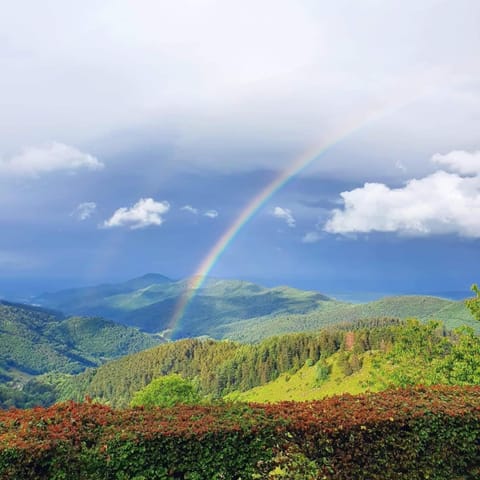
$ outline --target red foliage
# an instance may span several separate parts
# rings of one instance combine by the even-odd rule
[[[320,401],[298,403],[290,402],[269,405],[257,404],[244,405],[234,404],[203,406],[184,406],[168,409],[142,409],[113,410],[109,407],[89,402],[83,403],[66,402],[47,408],[0,411],[0,478],[10,478],[8,472],[17,471],[15,463],[28,461],[30,465],[44,464],[60,452],[68,450],[69,457],[89,449],[107,464],[111,461],[110,453],[113,446],[128,443],[135,445],[173,445],[180,444],[188,450],[189,441],[197,448],[207,448],[210,439],[223,440],[260,438],[266,447],[286,448],[294,444],[307,456],[318,462],[327,478],[375,478],[375,468],[381,471],[394,458],[403,463],[392,477],[383,471],[384,478],[417,478],[402,475],[402,470],[415,461],[417,465],[425,460],[422,456],[431,455],[445,469],[444,449],[450,449],[449,455],[454,456],[457,446],[467,449],[469,455],[478,458],[478,444],[480,437],[480,387],[437,387],[392,390],[376,394],[344,395]],[[451,437],[452,445],[436,445],[432,438],[444,443]],[[374,456],[378,466],[367,460],[366,455]],[[371,477],[362,477],[359,471],[370,471]],[[39,466],[33,467],[38,478],[42,478]],[[452,458],[452,462],[462,465],[458,458]],[[390,454],[392,449],[398,449],[393,458]],[[459,430],[453,435],[451,430],[457,426]],[[473,447],[464,444],[469,438]],[[345,472],[358,477],[347,477]],[[169,463],[176,460],[169,456]]]

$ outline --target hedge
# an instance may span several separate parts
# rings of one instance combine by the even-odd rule
[[[150,480],[155,479],[224,480],[284,478],[290,480],[329,479],[388,480],[450,480],[460,478],[480,478],[480,387],[417,387],[356,396],[345,395],[320,401],[297,403],[289,402],[267,405],[226,404],[205,406],[185,406],[167,409],[142,409],[115,410],[99,404],[66,402],[52,407],[0,412],[0,479]]]
[[[438,386],[391,390],[379,393],[354,396],[344,395],[320,401],[294,404],[288,402],[266,407],[266,411],[272,410],[276,417],[288,419],[288,433],[292,441],[307,458],[315,460],[324,479],[393,480],[452,480],[460,477],[480,479],[480,387],[452,387]]]

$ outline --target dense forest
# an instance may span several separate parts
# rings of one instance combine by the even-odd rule
[[[450,333],[438,322],[421,323],[415,320],[403,321],[395,319],[371,319],[311,333],[290,334],[270,338],[256,344],[240,344],[235,342],[194,339],[188,339],[166,344],[113,361],[75,376],[67,375],[45,377],[44,381],[56,390],[58,399],[72,399],[80,401],[86,396],[117,407],[127,406],[135,394],[156,378],[174,374],[190,380],[205,401],[220,398],[241,392],[248,393],[251,389],[262,388],[285,374],[294,377],[299,370],[309,368],[315,371],[315,379],[308,388],[319,387],[316,391],[321,395],[321,382],[328,378],[333,365],[341,373],[338,393],[343,388],[355,373],[361,371],[366,375],[362,390],[379,390],[394,386],[405,386],[419,384],[477,384],[480,380],[480,365],[478,359],[480,340],[470,328]]]
[[[425,322],[386,317],[370,318],[340,323],[317,331],[276,335],[255,343],[243,343],[205,338],[184,339],[144,349],[161,340],[127,327],[96,318],[63,318],[61,314],[36,307],[25,308],[21,305],[3,304],[1,338],[5,345],[0,356],[3,380],[0,390],[0,405],[4,407],[15,406],[49,405],[55,401],[73,399],[81,402],[86,396],[117,407],[127,406],[135,395],[157,378],[175,374],[190,381],[198,395],[206,401],[225,397],[252,400],[279,400],[284,398],[280,381],[289,382],[290,398],[297,399],[294,387],[297,372],[312,379],[296,389],[304,390],[298,398],[309,398],[304,391],[315,387],[316,397],[350,391],[381,390],[389,387],[421,384],[476,384],[480,377],[478,362],[479,338],[469,326],[450,331],[443,323],[433,321]],[[478,316],[477,297],[466,303],[472,319]],[[433,300],[423,303],[426,312],[430,310]],[[17,343],[8,341],[10,336],[16,336]],[[358,381],[354,389],[350,378]],[[136,350],[142,350],[129,355],[121,355]],[[367,310],[371,307],[367,304],[361,307]],[[106,361],[116,356],[121,357],[116,360]],[[34,344],[41,348],[33,349]]]
[[[161,338],[103,319],[94,317],[73,317],[67,318],[61,313],[38,307],[1,301],[0,309],[0,406],[7,407],[12,405],[25,406],[50,403],[56,398],[52,386],[37,379],[39,375],[51,372],[70,374],[78,373],[89,367],[95,367],[112,359],[148,348],[161,343]]]

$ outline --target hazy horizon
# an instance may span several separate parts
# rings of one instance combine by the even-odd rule
[[[452,300],[461,300],[471,296],[470,286],[463,289],[445,290],[410,290],[406,289],[394,291],[376,290],[378,291],[356,289],[350,284],[343,290],[332,290],[317,288],[313,285],[304,287],[279,281],[263,281],[245,278],[225,278],[210,276],[209,280],[238,280],[253,283],[269,288],[284,286],[305,290],[316,291],[336,300],[354,303],[365,303],[386,297],[402,295],[427,295],[436,296]],[[73,279],[69,281],[62,280],[61,282],[48,280],[37,280],[31,283],[22,280],[8,284],[0,282],[0,300],[31,303],[35,297],[45,293],[53,293],[65,290],[90,287],[106,284],[115,284],[120,283],[150,274],[163,275],[159,272],[149,272],[135,277],[110,279],[96,283],[80,282]],[[173,281],[181,281],[186,279],[168,278]]]

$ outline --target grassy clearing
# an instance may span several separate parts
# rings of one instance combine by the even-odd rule
[[[234,392],[225,397],[229,400],[234,400],[251,402],[270,403],[288,400],[297,401],[303,401],[321,399],[326,397],[344,393],[358,394],[367,391],[378,392],[382,387],[380,383],[372,381],[371,376],[372,368],[372,359],[376,353],[366,352],[360,356],[363,360],[363,365],[361,369],[349,376],[345,376],[337,364],[339,353],[332,355],[326,361],[332,368],[329,378],[320,384],[317,380],[317,364],[310,366],[306,363],[300,370],[293,374],[284,373],[275,380],[263,385],[244,392]]]

